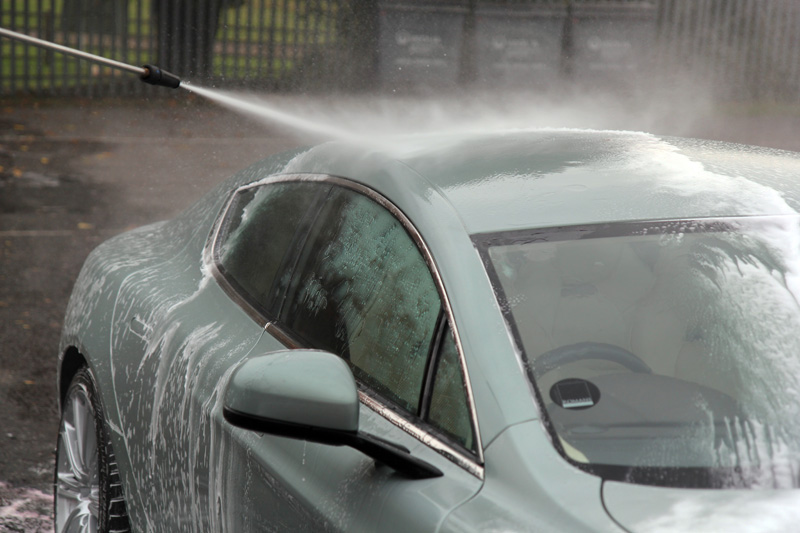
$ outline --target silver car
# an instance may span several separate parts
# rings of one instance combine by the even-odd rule
[[[539,130],[404,138],[383,146],[333,143],[272,157],[239,173],[175,219],[119,235],[92,252],[78,279],[67,312],[59,358],[61,421],[56,477],[57,531],[416,531],[790,531],[800,523],[800,216],[800,156],[791,153],[626,132]]]

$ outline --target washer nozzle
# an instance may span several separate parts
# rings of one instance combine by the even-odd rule
[[[149,84],[163,86],[171,88],[178,88],[181,82],[179,78],[173,74],[161,69],[155,65],[143,65],[144,72],[141,76],[141,80]]]

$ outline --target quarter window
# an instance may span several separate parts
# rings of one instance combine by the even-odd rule
[[[475,452],[475,441],[468,404],[466,390],[463,379],[456,345],[451,331],[448,327],[443,333],[435,375],[428,418],[429,423],[443,432],[462,446]]]

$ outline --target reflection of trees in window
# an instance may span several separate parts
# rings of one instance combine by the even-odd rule
[[[349,360],[358,379],[411,412],[417,411],[424,373],[441,305],[437,290],[426,264],[415,244],[403,227],[390,213],[374,202],[356,193],[337,190],[313,231],[301,262],[304,266],[297,272],[295,297],[287,316],[291,328],[316,347],[335,351]]]

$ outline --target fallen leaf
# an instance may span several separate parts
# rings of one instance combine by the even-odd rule
[[[105,159],[109,158],[113,156],[112,152],[102,152],[95,155],[96,159]]]
[[[23,131],[26,129],[24,125],[20,124],[15,124],[14,123],[13,128],[15,131]]]
[[[26,152],[29,151],[29,146],[27,145],[22,145],[21,144],[20,149],[22,152]]]
[[[12,168],[12,174],[15,178],[19,178],[23,175],[23,171],[19,168],[16,167]]]
[[[78,229],[83,230],[88,230],[93,229],[94,226],[90,223],[83,222],[79,222],[77,225]]]
[[[45,165],[49,164],[50,160],[48,157],[41,157],[40,160],[41,164]]]
[[[22,382],[26,385],[34,385],[35,383],[35,381],[31,380],[25,380]]]

